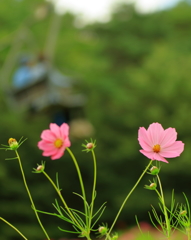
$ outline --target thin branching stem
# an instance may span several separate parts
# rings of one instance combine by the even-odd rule
[[[151,160],[141,175],[133,187],[124,200],[114,220],[108,232],[105,240],[109,239],[109,236],[119,216],[123,208],[130,196],[133,192],[141,180],[144,175],[147,171],[151,164],[153,160]]]
[[[86,218],[86,225],[87,227],[89,223],[88,218],[88,208],[87,204],[85,191],[84,186],[84,185],[80,169],[76,159],[72,152],[69,148],[66,148],[72,159],[76,168],[78,176],[80,183],[83,199],[84,205],[85,214]],[[89,235],[89,231],[86,233],[84,233],[88,240],[89,238],[90,240]]]
[[[91,153],[92,152],[94,167],[94,176],[93,174],[94,178],[93,181],[92,196],[91,204],[90,207],[91,205],[89,220],[89,229],[91,228],[91,224],[93,213],[94,204],[95,196],[96,183],[97,177],[97,172],[96,159],[94,151],[92,149]]]
[[[166,208],[164,196],[161,182],[158,173],[157,175],[158,182],[159,184],[160,192],[161,202],[163,206],[164,213],[166,225],[167,231],[167,236],[169,240],[170,240],[171,230],[171,228],[168,216],[167,210]]]
[[[53,181],[45,171],[43,171],[43,173],[50,182],[56,191],[62,202],[68,213],[70,217],[79,227],[80,229],[80,226],[78,222],[75,217],[74,217],[67,204],[62,195],[60,191],[60,189],[58,189],[56,185]]]
[[[48,240],[50,240],[50,238],[43,225],[42,224],[40,219],[36,210],[35,205],[34,203],[29,189],[27,183],[23,169],[20,157],[17,150],[15,150],[15,151],[19,164],[23,179],[24,184],[29,197],[31,203],[34,210],[35,214],[40,226]]]
[[[3,218],[1,216],[0,219],[1,220],[3,221],[12,228],[19,234],[21,235],[23,239],[28,240],[17,228]]]

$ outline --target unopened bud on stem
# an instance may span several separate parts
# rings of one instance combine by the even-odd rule
[[[12,150],[16,150],[19,146],[18,141],[17,143],[16,139],[12,138],[9,138],[8,143],[10,147]]]
[[[153,188],[151,189],[156,188],[156,183],[151,183],[150,186],[150,188]]]
[[[182,216],[186,216],[187,215],[187,211],[185,210],[184,210],[180,212],[181,217]]]
[[[39,172],[44,170],[44,166],[43,165],[39,165],[36,169],[38,172],[39,170]]]
[[[118,234],[116,232],[111,238],[111,240],[117,240],[118,238]]]
[[[96,146],[96,141],[93,141],[92,138],[90,142],[86,141],[86,144],[82,144],[83,147],[85,147],[85,149],[81,151],[84,151],[89,152],[94,150]]]
[[[157,188],[157,184],[154,182],[155,183],[151,183],[148,187],[148,185],[145,185],[145,188],[149,190],[155,190]]]
[[[90,142],[91,143],[87,143],[86,147],[87,149],[91,149],[94,148],[94,144]]]
[[[160,170],[155,166],[153,166],[150,170],[151,174],[153,175],[157,175],[158,174]]]
[[[101,235],[105,235],[107,233],[108,229],[108,228],[104,226],[100,226],[98,229],[98,230]]]

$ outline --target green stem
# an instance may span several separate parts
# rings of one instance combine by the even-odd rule
[[[94,204],[95,196],[96,181],[97,177],[97,172],[96,159],[94,151],[92,149],[91,153],[92,152],[94,167],[94,176],[93,183],[92,194],[91,207],[89,219],[89,229],[91,228],[91,224],[93,213]]]
[[[164,211],[166,225],[167,229],[168,239],[170,239],[170,235],[171,231],[169,220],[167,211],[165,203],[164,194],[163,195],[162,185],[159,177],[157,174],[157,177],[159,185],[161,198]]]
[[[28,240],[19,230],[7,221],[1,217],[0,216],[0,220],[4,221],[4,222],[12,228],[22,236],[22,238],[25,238],[23,239]]]
[[[128,194],[122,204],[113,222],[113,223],[108,232],[105,240],[108,239],[109,235],[111,232],[121,212],[123,208],[130,196],[137,186],[146,172],[150,166],[153,160],[151,160],[141,175],[137,181],[134,186]]]
[[[188,240],[190,240],[191,239],[190,234],[190,228],[188,228],[187,231],[188,236]]]
[[[62,195],[60,191],[60,189],[58,189],[56,185],[45,171],[43,171],[43,173],[50,182],[56,191],[60,198],[62,202],[69,214],[72,220],[78,225],[81,230],[82,230],[78,222],[73,215],[68,206]]]
[[[76,168],[80,183],[82,193],[83,197],[84,205],[86,220],[86,226],[88,226],[88,212],[87,207],[86,196],[83,182],[81,172],[76,159],[72,152],[69,148],[66,148],[70,155],[73,161]]]
[[[24,184],[30,200],[35,213],[37,219],[39,223],[39,224],[48,240],[50,240],[50,238],[47,233],[41,222],[41,221],[36,210],[33,200],[28,187],[25,176],[22,165],[20,157],[17,151],[18,150],[15,150],[16,154],[19,164],[23,179]]]

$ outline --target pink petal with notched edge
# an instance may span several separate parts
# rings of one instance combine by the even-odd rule
[[[64,141],[65,148],[66,147],[70,147],[71,145],[71,143],[69,139],[67,137]]]
[[[154,158],[153,156],[154,160],[156,160],[164,162],[169,163],[164,157],[159,154],[161,153],[154,153]]]
[[[154,145],[159,143],[160,138],[164,131],[163,126],[162,128],[161,124],[157,123],[154,123],[150,125],[147,131],[147,133],[149,137],[150,141],[152,144],[153,147]]]
[[[139,150],[140,152],[148,158],[152,160],[153,160],[153,155],[154,153],[150,151],[150,152],[143,150]]]
[[[161,156],[169,158],[172,158],[180,156],[181,152],[182,153],[184,149],[184,145],[181,141],[177,141],[175,142],[170,146],[165,148],[163,148],[161,149],[160,154]]]
[[[147,135],[147,132],[145,128],[144,127],[140,127],[138,133],[138,139],[139,143],[143,149],[148,150],[146,151],[151,151],[152,149],[152,144],[149,139]]]
[[[49,157],[56,154],[57,152],[57,150],[55,149],[51,151],[45,151],[41,154],[44,156]]]
[[[63,156],[65,149],[66,148],[61,148],[63,149],[58,149],[58,150],[55,154],[51,156],[51,159],[54,160],[58,159]]]
[[[60,127],[61,135],[64,139],[66,135],[67,137],[69,134],[69,126],[65,123],[63,123]]]
[[[153,152],[148,152],[144,150],[140,150],[140,152],[148,158],[152,160],[156,160],[161,161],[168,163],[168,162],[165,158],[161,156],[157,153]]]
[[[48,130],[44,130],[41,135],[41,138],[44,140],[52,142],[55,141],[56,137],[56,135],[54,133],[47,129]]]
[[[53,143],[51,142],[49,142],[42,140],[38,142],[38,147],[42,150],[54,149],[55,148]]]
[[[42,150],[43,150],[43,151],[42,155],[45,156],[51,156],[56,154],[58,150],[58,149],[54,147],[51,145],[47,146],[49,145],[45,145],[46,143],[43,144],[46,146],[43,146],[43,148],[38,147]]]
[[[50,128],[51,132],[53,132],[56,136],[57,138],[61,138],[60,128],[57,124],[53,123],[50,123]]]
[[[71,144],[69,138],[68,139],[69,131],[69,126],[67,124],[63,123],[60,127],[61,135],[64,140],[64,144],[66,147],[70,147]]]
[[[175,129],[173,128],[169,128],[165,130],[164,131],[163,136],[160,142],[158,143],[162,146],[160,147],[167,147],[171,145],[176,141],[177,137],[177,133]]]

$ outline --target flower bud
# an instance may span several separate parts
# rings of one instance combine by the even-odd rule
[[[36,171],[42,172],[44,170],[44,166],[43,165],[39,165],[36,169]]]
[[[151,174],[153,175],[157,175],[158,174],[160,170],[155,166],[153,166],[150,170]]]
[[[10,147],[12,150],[16,150],[19,146],[18,141],[17,143],[16,139],[12,138],[9,138],[8,143]]]
[[[111,240],[117,240],[118,238],[118,234],[116,232],[111,238]]]
[[[93,149],[94,148],[94,144],[90,142],[91,143],[87,143],[86,148],[89,149]]]
[[[145,185],[145,188],[149,190],[155,190],[157,186],[158,185],[154,182],[155,183],[151,183],[148,187],[148,185]]]
[[[36,168],[33,168],[34,171],[31,172],[36,173],[40,173],[44,172],[45,168],[45,162],[42,161],[40,165],[38,163]]]
[[[81,151],[84,151],[89,152],[94,150],[96,146],[96,141],[93,141],[91,138],[90,142],[86,141],[86,144],[82,144],[82,145],[85,149]]]
[[[180,213],[181,216],[186,216],[187,215],[187,211],[186,210],[182,210]]]
[[[105,235],[107,233],[108,229],[108,228],[104,226],[100,226],[98,229],[98,230],[101,235]]]
[[[151,183],[149,186],[152,190],[156,189],[156,185],[157,187],[156,183]]]

